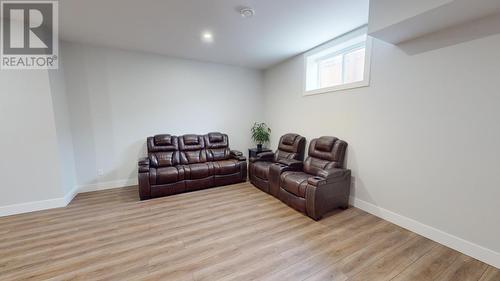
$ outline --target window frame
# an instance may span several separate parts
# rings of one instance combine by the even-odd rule
[[[370,82],[371,53],[372,47],[372,38],[367,35],[367,26],[364,25],[336,38],[328,42],[318,46],[303,54],[303,96],[313,95],[333,92],[357,88],[369,86]],[[310,57],[322,52],[323,51],[345,43],[363,35],[366,35],[366,41],[347,46],[338,50],[320,57],[316,58],[316,60],[332,58],[341,54],[342,54],[342,81],[344,81],[345,71],[344,73],[345,66],[345,62],[344,58],[346,54],[365,47],[365,60],[363,80],[355,82],[347,83],[329,87],[320,88],[312,90],[307,90],[307,72]],[[320,83],[319,67],[320,63],[317,63],[316,76],[317,81],[316,82],[318,86]]]

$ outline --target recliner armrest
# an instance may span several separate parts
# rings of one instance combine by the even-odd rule
[[[303,167],[302,162],[295,160],[289,161],[282,161],[273,163],[269,167],[269,177],[270,188],[269,190],[270,194],[279,199],[280,182],[281,174],[287,171],[301,171]],[[279,163],[283,162],[285,163]]]
[[[138,174],[139,192],[140,198],[141,200],[150,199],[151,197],[150,171],[150,161],[148,156],[147,158],[143,158],[138,161]]]
[[[149,165],[149,158],[147,157],[143,157],[145,158],[142,158],[138,160],[138,164],[139,166],[144,165]]]
[[[236,150],[231,150],[230,153],[231,155],[236,156],[241,156],[244,154],[240,151]]]
[[[231,150],[230,152],[230,156],[235,159],[241,161],[246,161],[246,157],[242,155],[244,154],[243,153],[239,151],[235,150]]]
[[[344,176],[349,170],[345,169],[337,168],[330,168],[332,169],[322,170],[319,173],[318,171],[318,176],[326,178],[335,178]]]
[[[145,157],[147,158],[143,158],[138,161],[138,172],[141,173],[145,172],[149,172],[149,167],[150,161],[149,163],[149,158]]]
[[[303,167],[303,163],[304,162],[293,159],[279,159],[278,161],[279,163],[287,166],[294,170],[302,170]]]
[[[347,169],[333,168],[331,169],[323,170],[319,172],[317,176],[308,178],[308,183],[315,186],[326,183],[331,182],[336,182],[345,179],[346,177],[350,177],[351,171]]]
[[[273,161],[274,157],[274,152],[263,152],[258,154],[254,157],[251,157],[250,160],[250,162],[254,162],[263,161],[268,162]]]
[[[318,176],[314,176],[307,179],[308,184],[315,186],[320,186],[318,185],[322,184],[326,183],[326,178]]]

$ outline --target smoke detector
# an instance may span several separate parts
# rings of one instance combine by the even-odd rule
[[[254,16],[255,14],[255,10],[253,8],[247,7],[243,7],[239,9],[239,11],[240,15],[244,18],[249,18]]]

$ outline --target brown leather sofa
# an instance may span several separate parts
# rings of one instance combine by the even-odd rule
[[[168,135],[158,135],[147,138],[148,157],[139,161],[138,168],[139,191],[141,200],[170,195],[212,187],[247,181],[247,169],[246,158],[238,151],[230,150],[228,138],[226,134],[215,132],[204,135],[185,135],[180,137]]]
[[[273,164],[270,169],[270,180],[275,184],[279,184],[279,199],[288,205],[297,210],[304,213],[315,220],[321,219],[324,214],[336,208],[348,208],[350,189],[351,175],[351,171],[343,168],[345,155],[347,147],[347,143],[334,137],[323,136],[317,139],[312,140],[309,146],[308,157],[303,163],[295,160],[290,160],[286,163]]]
[[[303,161],[305,146],[306,139],[300,135],[288,133],[282,136],[279,141],[278,149],[274,152],[266,152],[260,153],[255,157],[249,158],[249,170],[248,170],[250,182],[261,190],[270,194],[278,198],[279,192],[279,183],[272,185],[269,180],[269,174],[270,168],[273,163],[279,163],[281,162],[286,163],[287,160],[294,160]]]

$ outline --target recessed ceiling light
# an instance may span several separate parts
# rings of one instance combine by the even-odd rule
[[[239,9],[239,11],[240,15],[244,18],[249,18],[255,15],[255,10],[253,8],[247,7],[243,7]]]
[[[212,43],[214,39],[214,38],[212,33],[208,31],[206,31],[202,33],[201,36],[202,41],[208,43]]]

